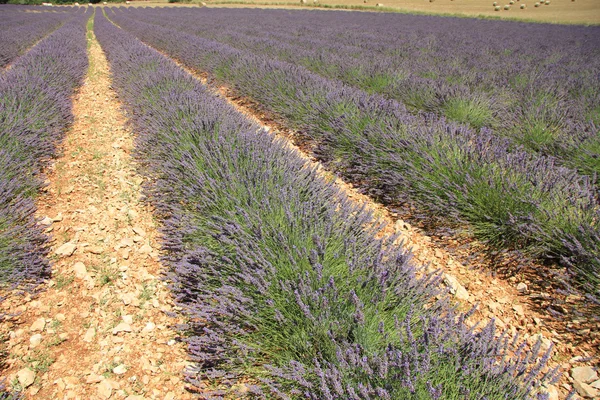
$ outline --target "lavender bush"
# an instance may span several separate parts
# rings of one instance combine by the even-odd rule
[[[315,153],[335,170],[367,187],[374,195],[391,204],[408,201],[452,224],[467,224],[474,235],[499,248],[516,247],[531,256],[551,259],[569,266],[580,275],[580,282],[591,292],[597,291],[600,280],[599,210],[597,192],[592,179],[560,165],[554,159],[514,148],[510,140],[499,137],[487,129],[477,131],[430,114],[413,115],[401,104],[324,78],[289,63],[266,59],[221,43],[127,17],[124,13],[116,12],[112,18],[122,27],[132,32],[142,40],[177,59],[190,68],[211,72],[217,79],[235,87],[237,91],[257,101],[267,109],[285,118],[287,123],[304,132],[314,143]]]
[[[48,160],[55,155],[56,146],[73,117],[71,111],[71,97],[74,91],[81,83],[87,68],[87,59],[85,33],[85,22],[92,15],[79,13],[13,64],[12,68],[0,77],[0,163],[3,167],[0,172],[0,284],[14,283],[26,280],[36,280],[50,272],[47,257],[46,237],[34,219],[35,206],[34,201],[37,192],[43,185],[42,169]]]
[[[288,12],[274,9],[265,13],[249,10],[198,10],[192,13],[177,9],[157,10],[126,10],[127,14],[163,26],[181,30],[247,50],[253,53],[303,66],[316,73],[371,93],[378,93],[406,104],[410,110],[433,112],[477,129],[490,128],[498,135],[512,138],[515,144],[556,157],[566,165],[588,175],[599,174],[600,137],[597,127],[600,120],[599,98],[600,86],[600,32],[597,27],[561,26],[458,19],[422,16],[368,14],[357,17],[341,13]],[[530,38],[525,41],[514,41],[514,36]]]
[[[18,56],[22,54],[34,44],[41,39],[56,29],[67,20],[73,17],[74,12],[64,13],[54,13],[44,12],[37,14],[28,14],[27,18],[20,16],[24,13],[9,13],[14,17],[2,22],[2,27],[0,30],[0,68],[4,67],[12,61]]]
[[[196,365],[187,371],[190,383],[214,383],[215,390],[203,397],[309,398],[314,399],[434,399],[443,398],[506,399],[547,398],[538,385],[553,378],[556,372],[544,370],[550,353],[540,354],[539,343],[532,347],[496,332],[493,322],[482,329],[470,328],[437,286],[439,278],[410,263],[410,254],[393,244],[396,238],[376,239],[382,226],[315,171],[295,150],[262,130],[165,57],[118,28],[98,12],[95,22],[95,33],[108,58],[116,88],[137,132],[136,153],[144,171],[154,179],[146,191],[162,223],[163,248],[174,295],[190,319],[185,329],[191,357]]]

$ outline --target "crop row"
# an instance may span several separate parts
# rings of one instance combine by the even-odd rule
[[[138,15],[148,22],[183,30],[270,58],[278,59],[305,67],[313,72],[371,93],[378,93],[407,105],[409,110],[434,113],[478,129],[485,127],[493,130],[495,134],[511,138],[515,144],[556,157],[569,166],[589,175],[600,174],[600,50],[600,30],[596,27],[563,27],[481,21],[470,21],[467,27],[453,26],[454,19],[434,17],[437,27],[433,32],[428,28],[433,24],[432,17],[389,16],[385,19],[374,15],[358,19],[338,13],[315,17],[310,11],[291,16],[282,10],[260,13],[255,11],[203,10],[189,13],[179,9],[155,12],[129,9],[125,12],[132,16]],[[513,37],[528,37],[523,45],[498,31],[500,26]],[[375,40],[373,36],[375,32],[383,38]],[[379,26],[390,27],[385,32]]]
[[[46,243],[47,239],[41,228],[37,225],[34,216],[35,208],[34,199],[38,191],[43,185],[42,171],[48,160],[55,155],[57,143],[61,140],[64,131],[73,118],[71,111],[71,97],[74,91],[81,83],[87,68],[85,22],[90,16],[90,11],[78,14],[16,61],[10,69],[0,76],[0,172],[0,285],[38,279],[49,272]]]
[[[145,42],[174,57],[187,66],[198,71],[205,71],[261,104],[264,108],[286,119],[286,123],[306,133],[314,143],[316,154],[335,170],[364,185],[385,201],[393,204],[408,201],[451,224],[466,222],[474,235],[494,246],[518,248],[533,256],[558,260],[571,267],[593,286],[599,283],[600,249],[599,213],[596,192],[593,182],[575,171],[556,165],[556,160],[513,148],[510,141],[498,137],[485,129],[477,131],[428,115],[413,115],[401,104],[324,78],[295,65],[255,55],[224,44],[130,18],[117,11],[111,18]]]
[[[475,398],[501,399],[546,398],[537,394],[540,374],[549,354],[539,355],[539,343],[530,351],[503,335],[496,339],[493,323],[480,330],[470,329],[447,302],[447,297],[438,290],[438,278],[411,264],[408,253],[392,244],[395,238],[378,239],[379,224],[318,173],[297,151],[259,128],[174,63],[109,22],[102,14],[96,13],[95,33],[110,62],[114,84],[138,133],[135,150],[145,172],[154,179],[147,191],[162,223],[163,247],[175,297],[188,315],[187,340],[195,367],[188,371],[191,383],[215,382],[215,391],[204,396],[236,396],[235,390],[247,390],[262,398],[360,399]],[[541,380],[551,379],[552,371]]]
[[[57,14],[53,13],[32,14],[28,19],[18,18],[18,24],[5,29],[0,30],[0,68],[4,67],[11,62],[18,56],[24,53],[28,48],[47,35],[73,16],[72,14],[62,13]]]

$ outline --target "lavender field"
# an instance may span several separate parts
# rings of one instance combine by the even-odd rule
[[[274,11],[265,29],[259,29],[255,11],[111,9],[109,16],[121,27],[198,72],[209,72],[214,79],[231,87],[306,136],[317,156],[334,170],[391,206],[407,203],[450,226],[458,226],[496,249],[516,249],[528,256],[566,265],[589,292],[597,292],[599,283],[600,245],[597,172],[600,146],[598,127],[599,47],[600,30],[596,27],[567,27],[473,20],[467,22],[438,17]],[[527,42],[509,40],[511,35],[530,38]],[[436,29],[423,31],[434,24]]]
[[[459,303],[444,285],[445,272],[417,262],[398,234],[390,235],[382,219],[352,198],[286,139],[260,126],[215,89],[223,85],[250,104],[249,112],[262,113],[298,135],[292,139],[327,168],[391,210],[408,206],[426,223],[484,242],[488,252],[511,252],[549,268],[565,268],[564,284],[594,307],[600,295],[600,28],[403,15],[317,11],[95,7],[65,7],[49,13],[14,5],[0,10],[0,290],[41,282],[52,274],[49,239],[35,213],[37,197],[45,184],[46,170],[57,156],[74,117],[72,107],[93,59],[92,42],[108,63],[105,78],[135,138],[133,152],[147,202],[159,226],[160,254],[147,246],[164,267],[164,279],[186,323],[177,327],[187,347],[190,362],[184,370],[185,380],[200,398],[329,399],[550,399],[549,389],[560,380],[559,362],[553,359],[553,342],[532,334],[523,337],[491,318],[481,325],[471,321],[478,305]],[[114,301],[90,291],[129,277],[126,260],[143,255],[121,249],[125,245],[112,246],[120,258],[103,257],[118,269],[111,276],[106,266],[94,268],[95,278],[68,264],[93,302],[87,314],[105,314],[100,303]],[[133,325],[146,321],[143,313],[123,316],[125,308],[143,297],[115,298],[120,308],[106,333],[119,354]],[[101,385],[116,373],[139,386],[145,381],[131,378],[119,355],[100,378],[100,362],[92,373],[72,372]],[[72,230],[98,229],[102,239],[80,245],[79,253],[102,255],[111,229],[94,221],[94,228],[74,226]],[[122,165],[111,149],[120,149],[125,140],[105,143],[107,152],[90,155]],[[102,114],[87,107],[84,124]],[[86,325],[74,336],[87,336],[93,325]],[[80,348],[90,349],[100,328]],[[119,170],[123,182],[139,178]],[[113,387],[109,385],[100,398],[111,398]],[[120,230],[118,217],[110,218],[115,230]],[[0,386],[0,399],[12,397]],[[188,71],[208,77],[206,84]],[[92,97],[110,95],[93,89]]]
[[[163,225],[165,257],[174,294],[190,320],[184,328],[194,366],[187,372],[189,382],[199,386],[212,381],[216,387],[203,393],[204,398],[248,395],[260,398],[358,399],[547,398],[540,385],[553,381],[556,372],[545,367],[551,352],[540,353],[540,342],[533,346],[497,333],[493,322],[481,329],[473,329],[464,321],[467,316],[458,312],[438,286],[439,277],[410,262],[408,252],[391,244],[395,238],[377,239],[380,227],[370,214],[361,209],[315,171],[299,153],[254,124],[170,60],[123,31],[97,13],[94,29],[112,67],[114,82],[138,132],[137,154],[147,173],[157,180],[147,189]]]

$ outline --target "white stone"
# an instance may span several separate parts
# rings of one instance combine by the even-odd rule
[[[450,288],[450,293],[454,294],[459,300],[468,300],[469,294],[465,288],[461,285],[455,277],[449,274],[444,274],[444,281],[446,285]]]
[[[571,370],[571,375],[575,381],[578,381],[584,383],[590,383],[598,379],[598,375],[596,371],[590,366],[586,366],[582,367],[576,367]]]
[[[524,283],[522,282],[517,285],[517,291],[520,293],[526,293],[528,290],[528,286]]]
[[[543,389],[547,390],[546,391],[549,397],[548,396],[548,400],[559,400],[559,393],[556,387],[552,385],[549,385]]]
[[[89,343],[92,342],[95,336],[96,332],[94,328],[93,327],[89,327],[91,328],[88,328],[82,340]]]
[[[127,369],[124,364],[121,364],[111,370],[114,371],[112,372],[118,375],[121,375],[127,372]]]
[[[575,389],[579,395],[585,398],[593,398],[591,399],[597,398],[597,397],[600,392],[591,386],[585,383],[576,380],[572,383]]]
[[[17,372],[17,378],[20,385],[24,388],[26,388],[33,384],[35,380],[36,375],[35,372],[28,368],[24,368]]]
[[[74,243],[68,242],[56,249],[55,253],[60,256],[62,256],[67,257],[72,255],[75,251],[77,247]]]
[[[105,400],[110,398],[112,394],[112,387],[111,383],[107,380],[103,380],[105,381],[102,381],[98,384],[97,389],[98,394],[101,399]]]
[[[85,278],[86,275],[87,277],[87,270],[85,264],[81,262],[76,262],[73,266],[72,268],[74,273],[77,278],[81,279]]]
[[[512,308],[518,315],[523,316],[524,314],[524,310],[523,306],[519,305],[514,305]]]
[[[48,226],[52,225],[54,221],[50,218],[47,216],[41,220],[40,223],[40,224],[44,226]]]
[[[132,330],[130,325],[124,322],[119,324],[112,330],[114,336],[120,332],[131,332]]]
[[[40,334],[35,334],[31,336],[30,341],[30,347],[33,348],[37,347],[41,342],[42,340],[42,335]]]
[[[154,323],[150,322],[149,321],[143,329],[143,332],[150,332],[154,330],[156,326]]]
[[[34,332],[36,331],[40,331],[40,332],[44,330],[46,323],[45,319],[43,318],[37,318],[33,323],[30,328],[30,331]]]
[[[139,249],[139,252],[142,254],[150,254],[152,251],[152,247],[150,245],[146,244]]]

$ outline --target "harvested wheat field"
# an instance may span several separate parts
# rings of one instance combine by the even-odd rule
[[[464,18],[468,14],[487,15],[482,2],[438,1],[383,4],[412,11],[463,14],[459,17],[402,13],[307,9],[264,9],[252,7],[162,7],[88,6],[0,5],[0,338],[0,399],[547,399],[600,399],[600,173],[600,27]],[[591,1],[544,3],[538,14],[520,1],[499,12],[552,22],[596,23]],[[560,7],[588,9],[579,15]]]

